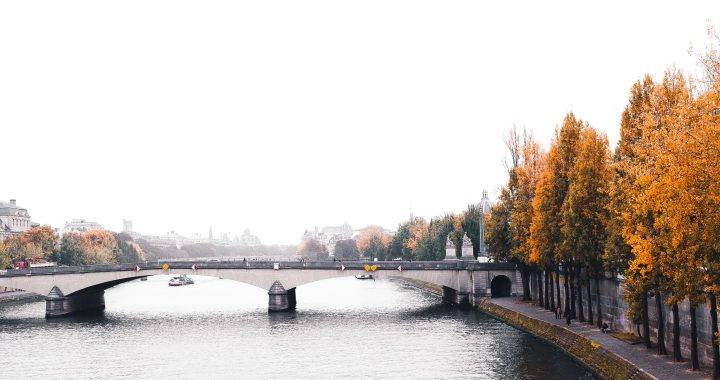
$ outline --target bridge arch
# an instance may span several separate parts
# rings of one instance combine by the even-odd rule
[[[492,298],[507,297],[511,296],[512,290],[512,284],[511,279],[504,275],[497,275],[493,277],[490,285],[491,295]]]

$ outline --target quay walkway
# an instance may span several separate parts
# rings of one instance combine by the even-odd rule
[[[653,350],[646,348],[644,344],[633,345],[616,338],[609,334],[604,334],[595,326],[573,320],[570,326],[566,325],[565,319],[556,319],[553,313],[542,308],[533,303],[526,302],[508,296],[507,298],[494,298],[489,301],[494,304],[535,319],[561,327],[598,343],[607,350],[634,364],[648,374],[658,379],[712,379],[711,368],[703,368],[699,371],[692,371],[687,360],[681,363],[674,362],[671,355],[659,355]]]

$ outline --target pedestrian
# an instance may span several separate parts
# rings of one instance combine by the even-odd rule
[[[607,323],[603,322],[601,328],[601,332],[603,333],[607,333],[608,331],[609,325],[608,327]]]
[[[566,313],[566,322],[569,327],[571,324],[571,315],[570,313]]]

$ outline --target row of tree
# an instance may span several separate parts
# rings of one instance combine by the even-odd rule
[[[678,303],[689,299],[691,319],[691,360],[693,368],[698,368],[695,308],[706,301],[710,307],[716,379],[720,375],[716,296],[720,289],[720,168],[717,164],[720,160],[720,62],[717,51],[712,50],[701,58],[703,75],[697,78],[669,69],[658,83],[648,75],[634,84],[620,122],[620,140],[612,154],[609,149],[606,136],[570,112],[556,131],[549,150],[545,153],[530,133],[512,128],[506,142],[510,152],[509,178],[491,212],[486,237],[490,250],[496,259],[516,262],[522,270],[525,299],[530,299],[530,282],[539,290],[538,303],[551,310],[562,307],[565,313],[584,321],[583,287],[591,301],[591,283],[595,281],[598,301],[596,306],[597,324],[602,325],[598,282],[607,271],[625,276],[630,313],[644,329],[643,337],[649,347],[648,296],[655,295],[658,320],[658,352],[666,355],[663,302],[672,306],[675,359],[682,360],[680,352]],[[594,322],[592,302],[587,302],[587,320]],[[560,291],[565,293],[565,305],[560,305]],[[561,290],[560,275],[566,280]]]
[[[455,247],[457,258],[461,256],[464,235],[468,236],[472,244],[474,256],[477,257],[480,250],[480,218],[484,217],[479,206],[470,204],[462,214],[446,214],[441,217],[432,218],[428,223],[424,218],[414,217],[399,224],[395,233],[391,235],[378,226],[370,226],[361,231],[357,240],[357,246],[361,256],[368,259],[389,260],[400,258],[404,260],[417,260],[426,261],[443,260],[446,256],[446,243],[448,238],[452,241]]]
[[[65,233],[61,239],[50,226],[40,226],[0,241],[0,267],[5,268],[12,268],[18,261],[29,259],[33,261],[50,261],[55,262],[59,265],[81,265],[140,262],[144,260],[143,252],[139,245],[133,241],[132,237],[126,234],[100,230],[95,230],[78,233]]]

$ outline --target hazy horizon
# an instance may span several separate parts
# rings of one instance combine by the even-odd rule
[[[619,120],[632,84],[646,73],[659,77],[670,66],[694,71],[695,61],[687,49],[704,50],[709,16],[720,15],[720,3],[707,1],[680,8],[674,2],[617,2],[587,5],[534,3],[486,4],[477,2],[387,1],[232,2],[127,1],[118,3],[41,1],[0,3],[0,123],[4,162],[0,200],[14,199],[28,209],[33,221],[58,227],[74,217],[94,221],[112,230],[121,230],[123,218],[132,220],[136,231],[147,234],[209,232],[239,235],[247,227],[266,244],[296,244],[305,229],[348,223],[355,229],[374,224],[393,229],[411,213],[425,218],[463,210],[467,204],[479,202],[484,188],[494,200],[505,179],[503,136],[513,124],[531,129],[546,148],[556,125],[571,111],[608,135],[613,146],[618,137]]]

